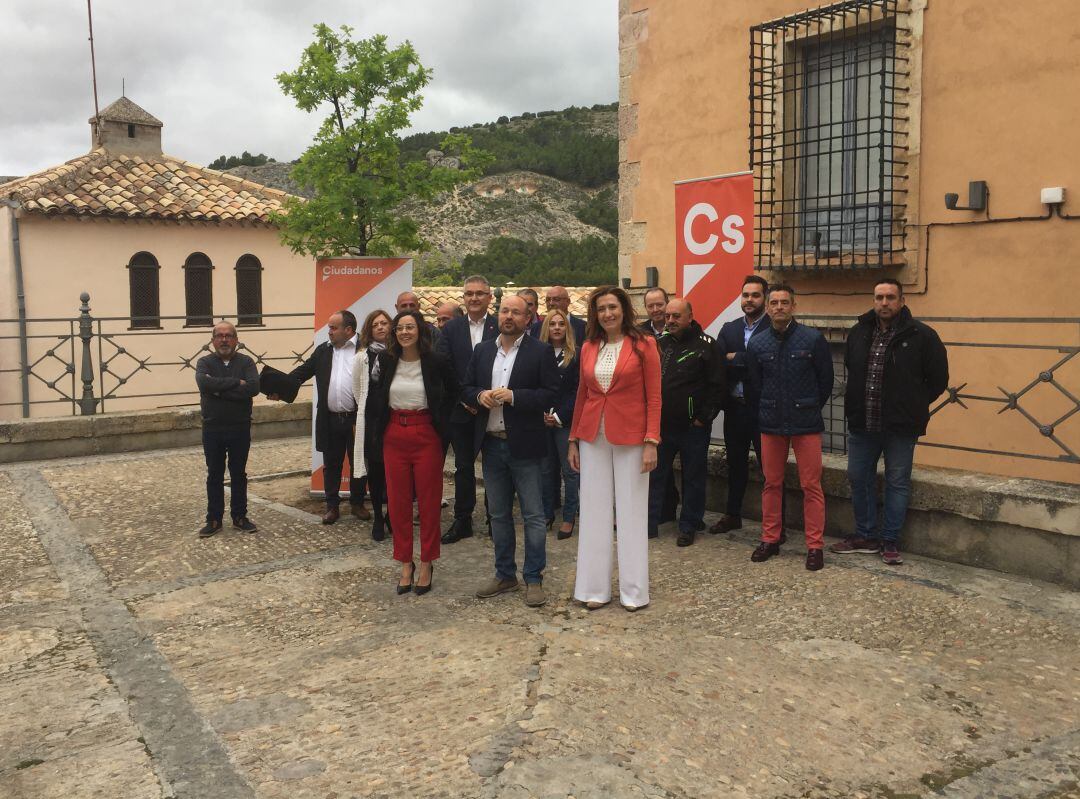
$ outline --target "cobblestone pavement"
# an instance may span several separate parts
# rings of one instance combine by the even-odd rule
[[[868,556],[829,557],[823,572],[806,573],[798,544],[764,565],[749,563],[753,527],[736,537],[702,535],[693,547],[678,549],[669,530],[650,544],[652,606],[632,615],[616,605],[590,612],[571,601],[577,539],[548,542],[547,606],[529,610],[519,592],[480,602],[472,591],[493,572],[490,540],[478,537],[444,548],[430,595],[397,597],[390,542],[371,542],[368,525],[347,517],[331,528],[318,524],[300,476],[309,456],[306,439],[256,444],[250,466],[256,535],[226,531],[208,540],[196,539],[205,506],[201,452],[196,449],[8,466],[0,474],[0,797],[322,797],[890,797],[1080,797],[1080,595],[1060,588],[916,557],[895,570]]]

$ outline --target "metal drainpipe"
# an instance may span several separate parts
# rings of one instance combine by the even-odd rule
[[[17,201],[3,200],[4,204],[11,208],[11,234],[16,284],[16,291],[18,318],[19,324],[21,397],[22,403],[22,416],[27,419],[30,415],[30,401],[28,363],[28,352],[26,304],[22,266],[19,224],[17,215],[21,206]]]

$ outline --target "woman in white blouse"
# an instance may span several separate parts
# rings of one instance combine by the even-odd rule
[[[571,467],[580,471],[580,492],[589,499],[581,507],[577,570],[574,597],[594,610],[611,600],[612,541],[617,520],[620,602],[630,612],[649,605],[647,520],[648,516],[649,472],[656,466],[661,404],[660,365],[656,341],[634,325],[634,311],[626,293],[618,287],[600,287],[590,295],[585,342],[580,349],[580,376],[569,441],[568,460]]]
[[[371,378],[372,418],[369,447],[381,449],[386,477],[388,508],[392,530],[394,558],[403,564],[396,592],[423,594],[432,589],[433,563],[440,555],[440,511],[443,483],[443,458],[449,434],[449,419],[459,393],[458,381],[449,360],[432,349],[430,327],[417,311],[407,311],[398,314],[392,321],[392,334],[386,352],[379,354]],[[413,521],[412,508],[414,495],[418,501],[420,521],[420,569],[413,562]]]

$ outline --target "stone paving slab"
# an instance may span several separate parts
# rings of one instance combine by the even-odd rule
[[[303,504],[303,477],[251,482],[251,493],[278,505],[257,505],[260,534],[194,538],[204,504],[200,453],[190,450],[0,470],[0,499],[6,486],[12,506],[43,495],[33,477],[41,472],[57,502],[56,518],[22,511],[56,563],[60,590],[0,617],[0,796],[443,797],[881,797],[1080,797],[1080,595],[1054,586],[917,558],[894,570],[872,557],[830,556],[823,572],[807,573],[795,540],[773,561],[751,565],[752,525],[739,536],[702,536],[691,548],[677,549],[670,531],[650,543],[652,606],[632,615],[613,605],[591,612],[571,601],[577,540],[548,542],[547,606],[527,609],[520,591],[481,602],[472,592],[492,572],[492,545],[482,535],[444,548],[431,594],[397,596],[390,542],[371,542],[367,525],[351,520],[326,529],[311,515],[279,503]],[[306,468],[306,440],[256,445],[251,474],[266,475]],[[212,758],[223,780],[199,780],[201,751]],[[35,728],[38,695],[49,691],[48,724]],[[149,474],[170,475],[164,492]]]
[[[0,610],[24,603],[35,603],[66,598],[67,594],[50,563],[29,519],[18,500],[18,493],[7,474],[0,472],[0,551],[3,555],[0,571]]]

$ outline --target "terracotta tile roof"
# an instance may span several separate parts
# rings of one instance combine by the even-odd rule
[[[99,149],[48,170],[0,185],[0,197],[19,201],[25,210],[42,214],[222,222],[229,221],[270,224],[270,212],[279,210],[289,194],[166,155],[147,157],[107,153]]]
[[[459,304],[463,303],[461,287],[450,286],[422,287],[417,286],[413,290],[418,296],[421,313],[428,319],[434,321],[438,306],[445,302]],[[586,317],[588,296],[594,287],[566,287],[571,298],[570,313],[583,319]],[[540,298],[541,312],[543,312],[543,301],[548,287],[533,286]],[[515,291],[526,286],[514,286]],[[494,299],[490,310],[495,311]]]

